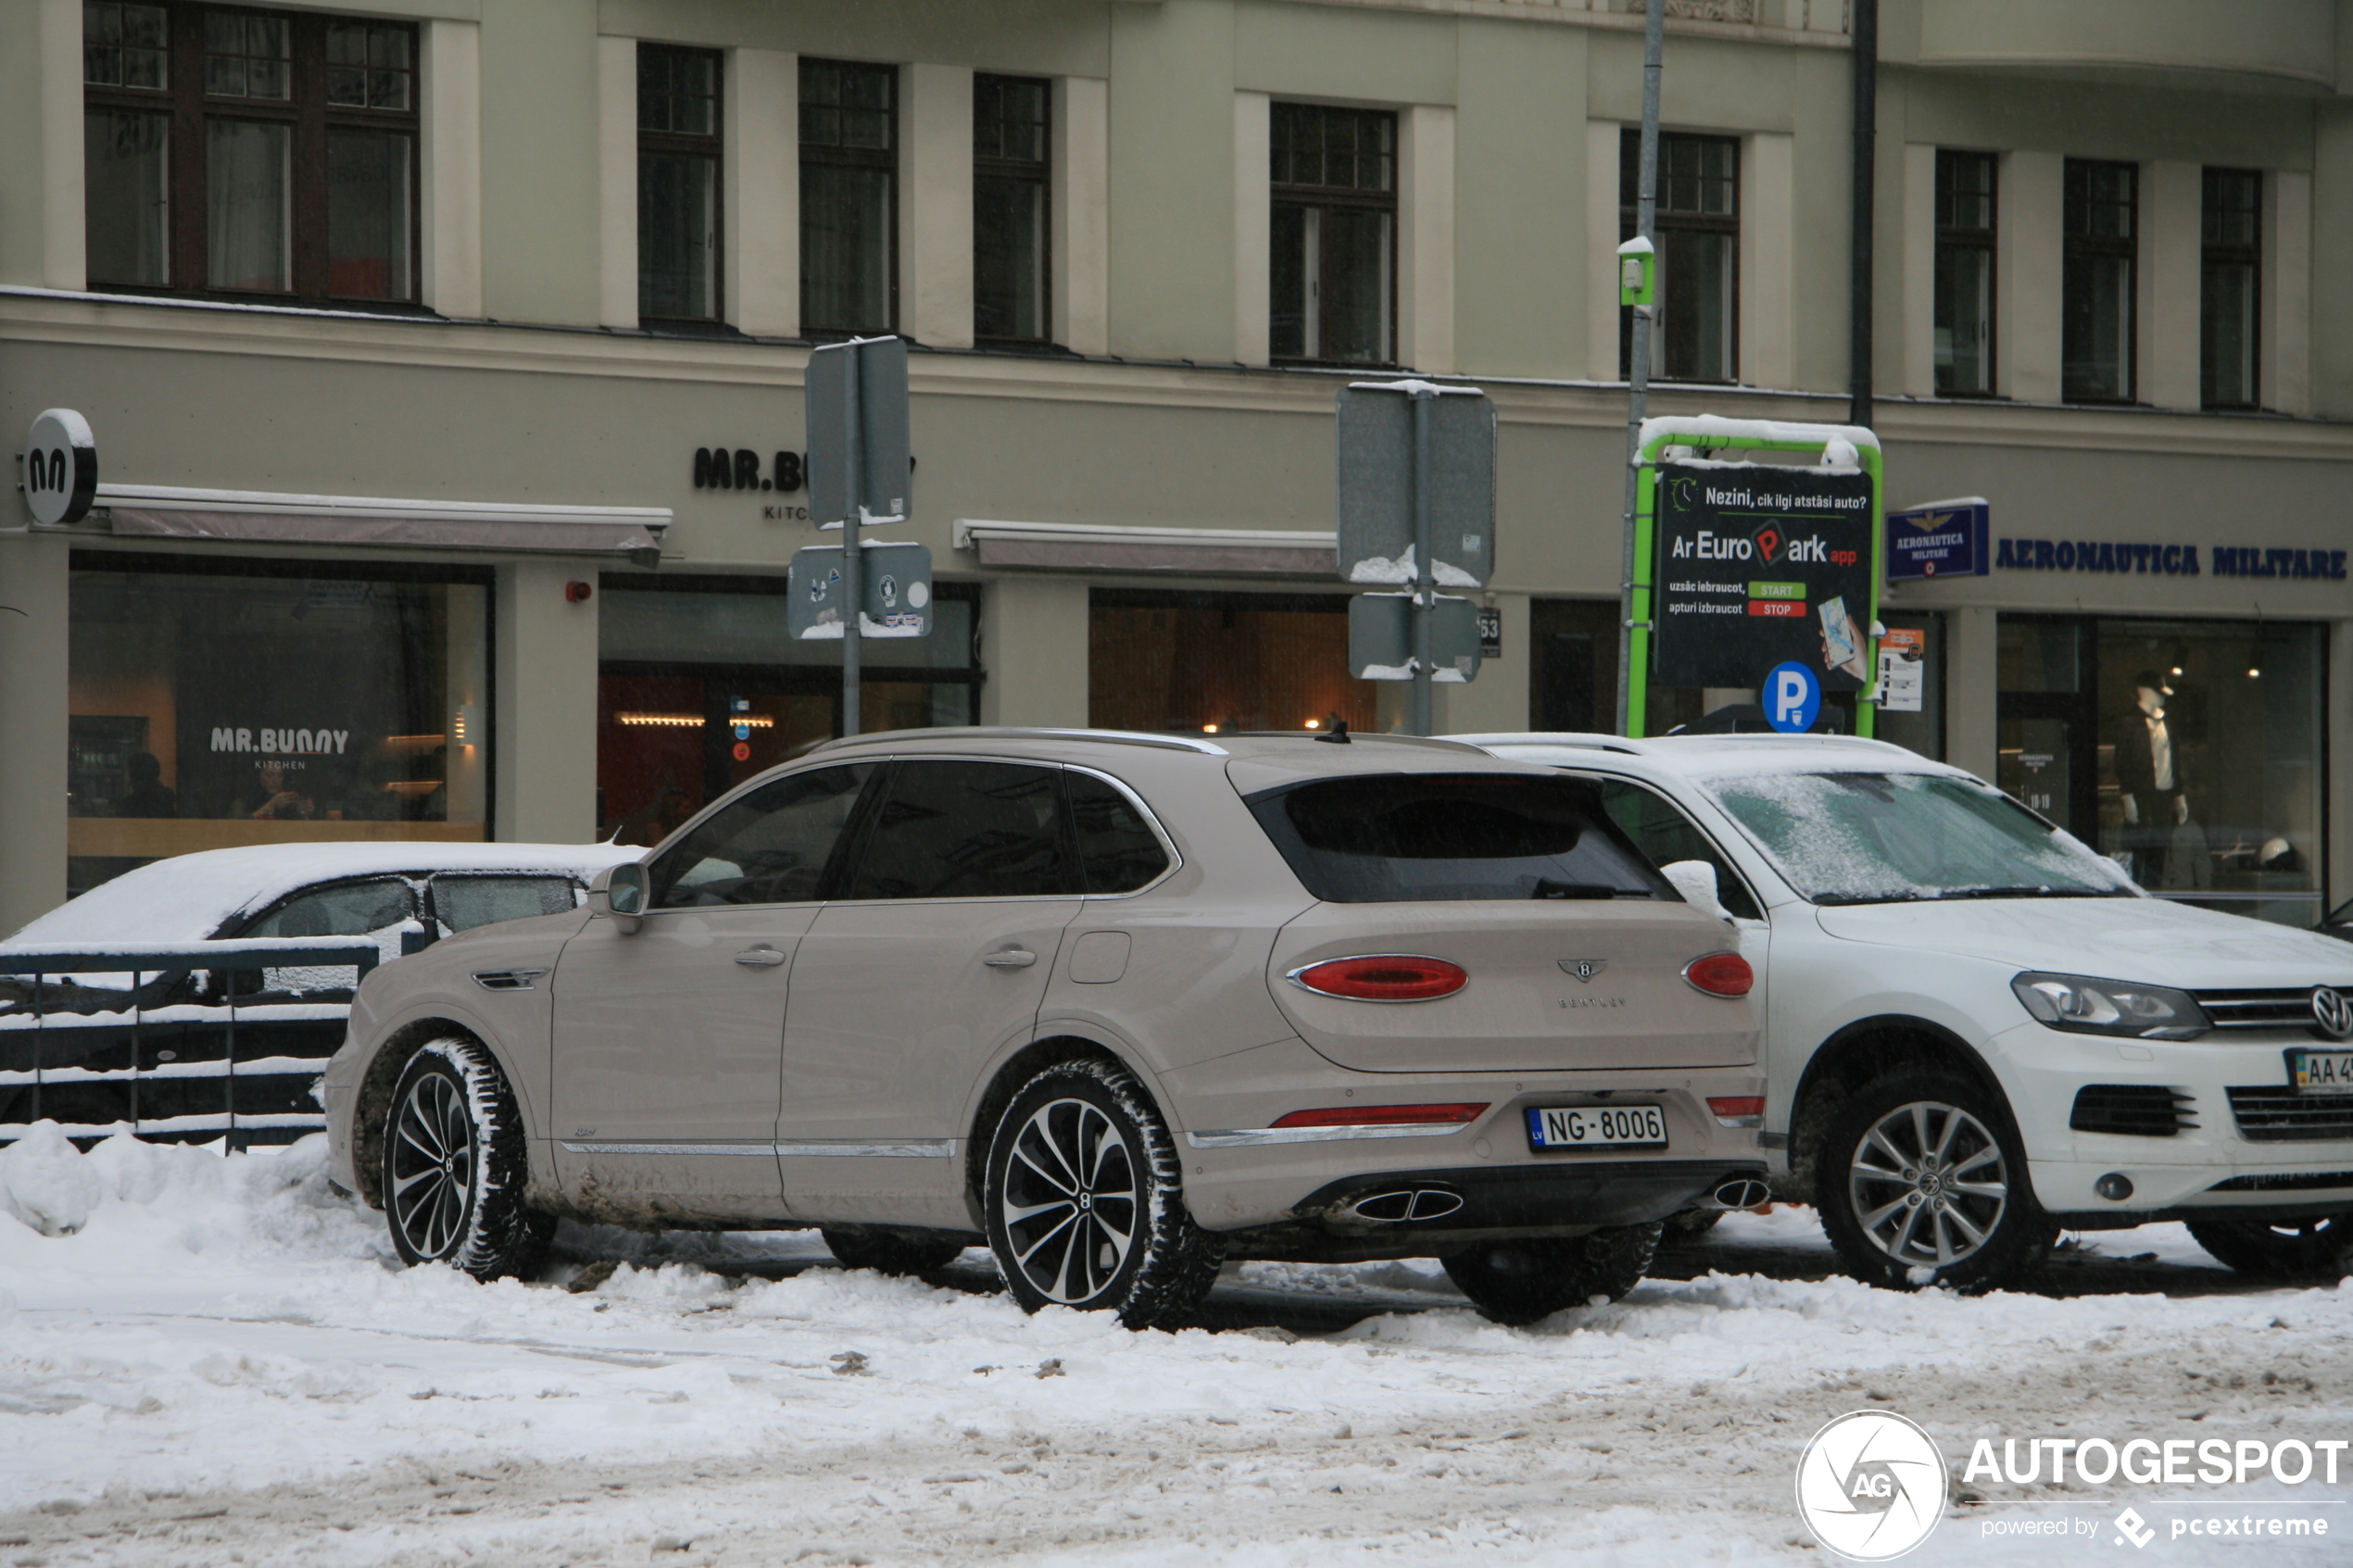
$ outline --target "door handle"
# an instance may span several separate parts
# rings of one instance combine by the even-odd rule
[[[1030,967],[1037,961],[1037,955],[1025,949],[1012,948],[988,955],[982,960],[987,966],[1012,969]]]
[[[736,963],[749,967],[773,967],[786,962],[786,955],[769,946],[761,945],[738,952],[735,957]]]

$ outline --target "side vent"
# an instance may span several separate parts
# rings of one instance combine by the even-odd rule
[[[2075,1131],[2126,1135],[2171,1137],[2183,1130],[2198,1127],[2192,1097],[2184,1091],[2162,1085],[2094,1085],[2082,1087],[2074,1101],[2069,1125]]]

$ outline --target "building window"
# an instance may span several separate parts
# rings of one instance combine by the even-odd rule
[[[2251,408],[2258,406],[2261,173],[2255,171],[2208,168],[2204,171],[2201,324],[2201,402],[2207,408]]]
[[[640,44],[637,55],[639,316],[649,320],[712,320],[720,315],[720,90],[722,57],[718,51]]]
[[[974,90],[974,277],[975,334],[984,340],[1043,344],[1049,336],[1050,83],[1041,80],[977,75]]]
[[[69,591],[68,809],[69,885],[73,894],[153,859],[221,847],[331,840],[485,840],[489,800],[489,571],[480,569],[74,553]]]
[[[1934,337],[1935,391],[1941,395],[1984,395],[1994,392],[1994,288],[1996,209],[1996,158],[1990,154],[1938,150],[1935,169]]]
[[[1348,595],[1096,589],[1090,591],[1088,723],[1094,727],[1199,734],[1328,729],[1337,719],[1357,731],[1378,731],[1379,719],[1377,684],[1354,678],[1348,657]]]
[[[86,275],[92,287],[161,289],[296,299],[409,303],[416,298],[416,31],[409,24],[201,6],[85,0],[84,14]]]
[[[1394,282],[1396,207],[1396,117],[1387,112],[1276,103],[1271,121],[1270,353],[1277,359],[1380,364],[1393,361]]]
[[[896,324],[896,71],[891,67],[804,59],[800,62],[801,316],[804,332],[818,335],[889,332]]]
[[[1655,230],[1659,263],[1658,315],[1652,335],[1651,375],[1663,379],[1729,383],[1737,380],[1739,144],[1730,138],[1663,133],[1659,140]],[[1637,233],[1641,136],[1630,128],[1621,135],[1621,240]],[[1621,312],[1620,374],[1630,372],[1631,314]]]
[[[2135,362],[2137,240],[2137,167],[2132,163],[2068,159],[2064,170],[2064,255],[2062,290],[2062,396],[2070,402],[2130,402],[2135,395]]]

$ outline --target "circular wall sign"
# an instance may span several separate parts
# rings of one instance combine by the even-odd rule
[[[1810,731],[1819,714],[1823,693],[1819,679],[1807,666],[1793,661],[1776,666],[1768,675],[1760,692],[1768,721],[1777,733],[1805,734]]]
[[[31,428],[23,458],[23,491],[35,521],[47,526],[79,521],[91,508],[97,484],[97,452],[90,425],[77,411],[55,408],[38,415]]]

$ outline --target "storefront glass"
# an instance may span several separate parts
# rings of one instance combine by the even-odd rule
[[[2293,924],[2309,926],[2322,914],[2324,628],[2300,623],[2004,616],[1999,639],[1998,784],[2006,790],[2119,860],[2145,887],[2163,896]]]
[[[1239,594],[1097,589],[1090,594],[1089,723],[1100,728],[1206,733],[1323,728],[1340,719],[1355,731],[1379,728],[1376,684],[1353,678],[1347,666],[1348,596]]]
[[[649,846],[736,784],[842,731],[838,643],[793,641],[785,635],[784,580],[661,578],[609,573],[599,603],[598,832]],[[935,583],[933,633],[919,639],[869,639],[862,647],[861,732],[970,724],[978,716],[977,589],[970,584]]]
[[[154,859],[213,847],[313,840],[481,840],[488,836],[487,584],[455,570],[422,571],[278,562],[190,563],[78,552],[73,564],[69,631],[69,884],[72,894]]]

